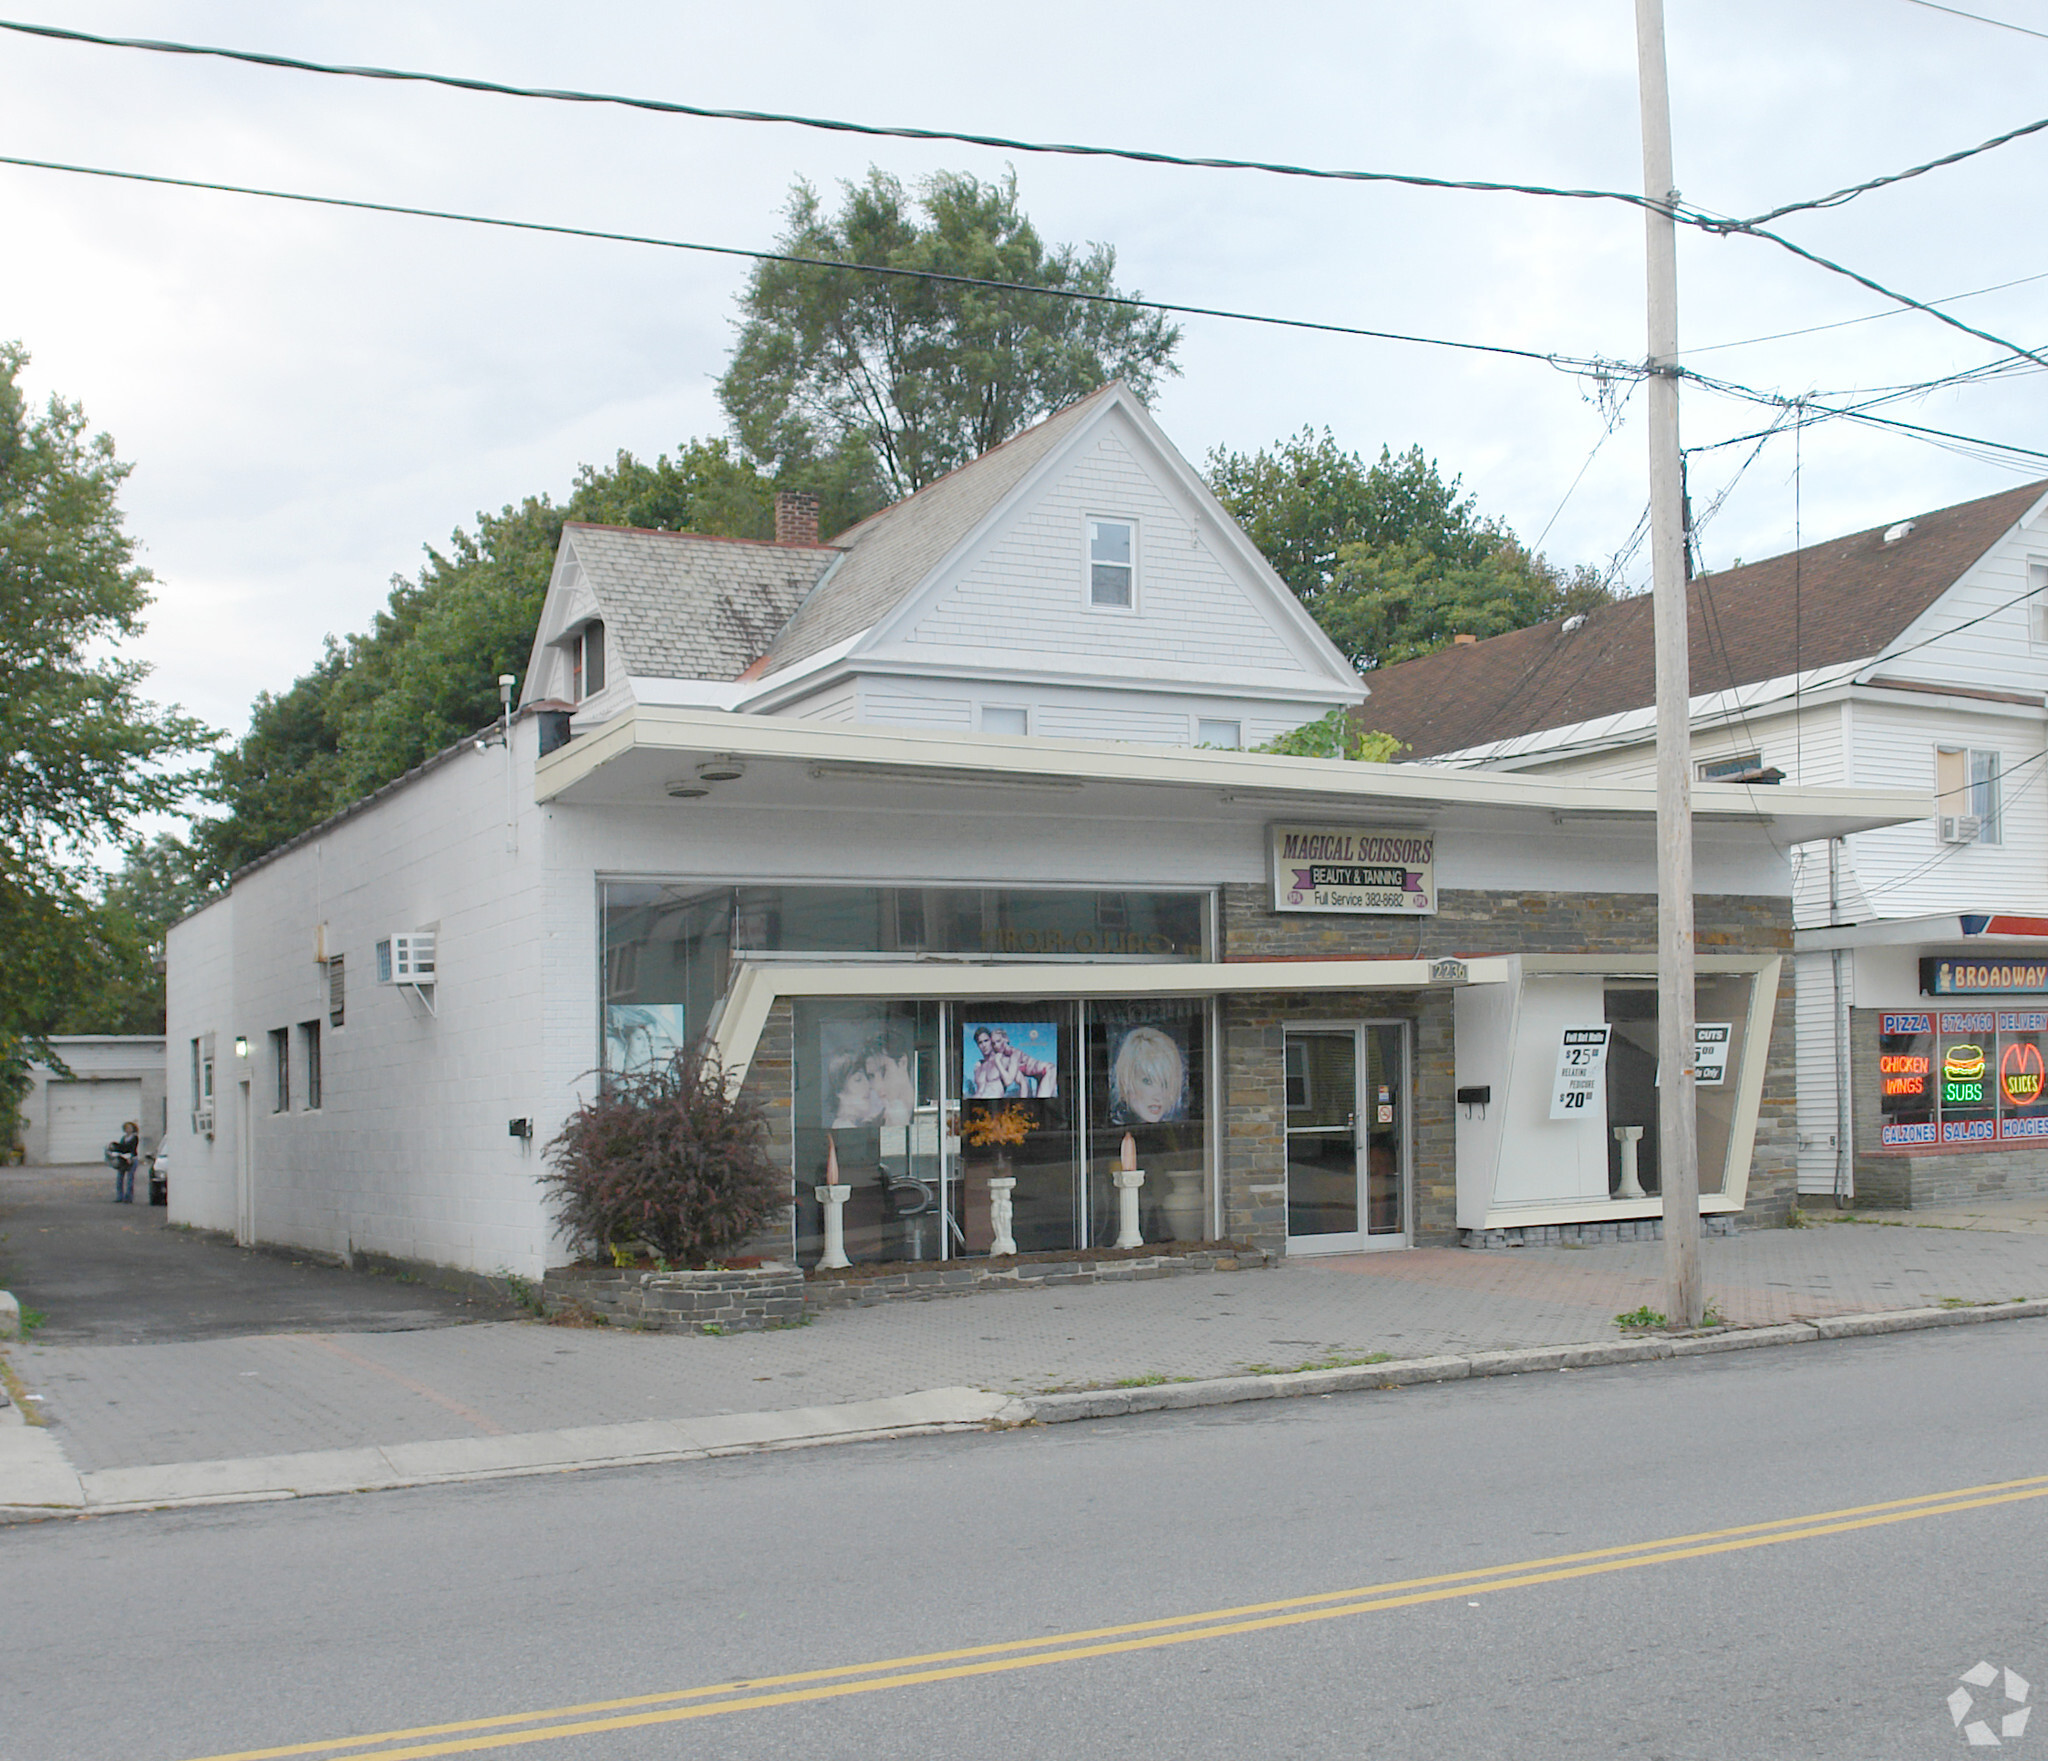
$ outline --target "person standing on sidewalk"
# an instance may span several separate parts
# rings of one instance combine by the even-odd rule
[[[135,1167],[139,1158],[140,1143],[138,1123],[134,1121],[124,1122],[121,1136],[110,1144],[109,1151],[116,1177],[115,1203],[132,1203]]]

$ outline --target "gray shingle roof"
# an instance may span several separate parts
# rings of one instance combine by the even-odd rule
[[[613,665],[632,675],[730,681],[765,653],[839,552],[832,547],[800,547],[571,522],[566,529],[587,582],[603,610]]]
[[[797,610],[768,650],[769,674],[826,650],[875,625],[927,576],[951,548],[986,515],[1115,388],[1107,385],[838,536],[833,542],[847,553],[842,564]]]

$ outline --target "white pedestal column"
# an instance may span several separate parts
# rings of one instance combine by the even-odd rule
[[[1638,1170],[1639,1146],[1645,1130],[1644,1126],[1614,1126],[1611,1131],[1621,1147],[1621,1173],[1619,1187],[1614,1196],[1620,1200],[1637,1200],[1647,1196],[1639,1181]]]
[[[992,1234],[990,1252],[992,1256],[1014,1255],[1017,1251],[1013,1230],[1013,1193],[1016,1182],[1015,1176],[992,1176],[988,1183],[990,1195],[990,1219]]]
[[[850,1187],[842,1184],[815,1186],[814,1191],[823,1211],[824,1250],[818,1263],[819,1269],[836,1269],[851,1266],[845,1251],[843,1208],[850,1194]]]
[[[1139,1224],[1139,1192],[1145,1180],[1144,1171],[1139,1169],[1119,1169],[1114,1172],[1113,1179],[1118,1192],[1120,1230],[1114,1244],[1119,1250],[1144,1246]]]

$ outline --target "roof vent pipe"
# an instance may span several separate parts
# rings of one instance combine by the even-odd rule
[[[1574,633],[1585,625],[1586,619],[1585,614],[1575,614],[1564,621],[1561,627],[1561,633],[1568,635]]]
[[[1881,540],[1886,545],[1894,544],[1906,538],[1916,529],[1916,521],[1906,520],[1897,523],[1886,529]]]
[[[778,546],[793,547],[816,547],[819,542],[820,501],[818,495],[797,491],[777,491],[774,500],[775,522],[775,541]]]

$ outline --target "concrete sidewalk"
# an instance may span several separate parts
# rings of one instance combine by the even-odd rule
[[[0,1414],[0,1506],[109,1508],[313,1492],[608,1464],[1084,1413],[1088,1403],[1033,1398],[1086,1389],[1155,1388],[1188,1405],[1212,1382],[1214,1398],[1327,1387],[1346,1363],[1385,1364],[1347,1378],[1416,1379],[1401,1364],[1484,1359],[1488,1354],[1622,1342],[1615,1315],[1658,1302],[1663,1248],[1649,1243],[1579,1248],[1417,1251],[1289,1262],[1274,1270],[1020,1291],[836,1312],[800,1329],[729,1337],[683,1337],[509,1322],[372,1331],[312,1330],[129,1345],[34,1340],[8,1349],[13,1375],[46,1429]],[[1947,1225],[1924,1213],[1709,1239],[1702,1248],[1710,1298],[1732,1329],[1784,1328],[1757,1340],[1819,1337],[1788,1323],[2048,1298],[2048,1207],[2020,1205],[2006,1228],[1988,1204]]]

